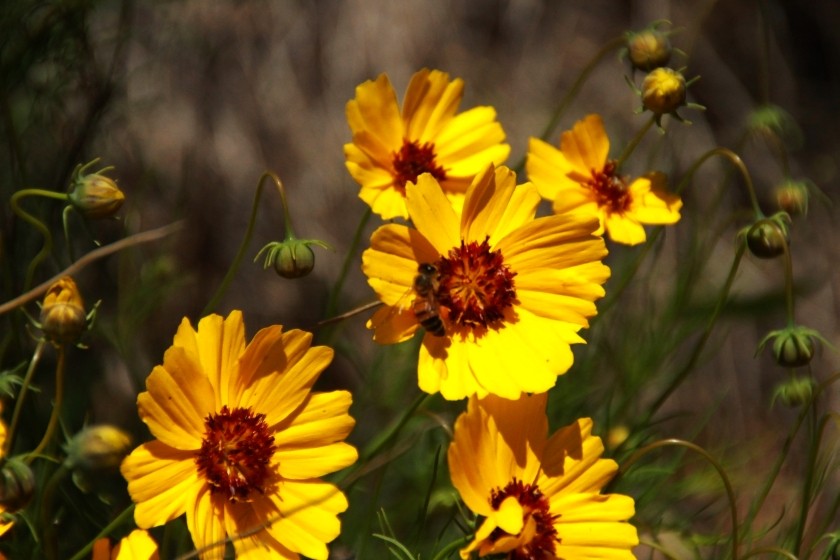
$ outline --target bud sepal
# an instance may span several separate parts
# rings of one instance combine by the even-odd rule
[[[765,345],[772,340],[772,352],[777,363],[783,367],[793,368],[808,365],[814,356],[817,340],[829,346],[831,345],[817,330],[800,325],[789,325],[788,327],[770,332],[760,341],[756,354],[762,351]]]
[[[265,252],[264,269],[273,267],[279,276],[289,279],[300,278],[309,274],[314,269],[315,255],[310,246],[316,245],[326,249],[333,249],[330,245],[320,240],[314,239],[297,239],[293,237],[289,237],[281,242],[274,241],[264,246],[257,254],[254,260],[256,262]]]

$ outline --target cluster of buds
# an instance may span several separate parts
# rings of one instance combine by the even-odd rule
[[[100,219],[113,216],[123,204],[125,197],[113,179],[103,174],[113,168],[107,167],[93,173],[85,174],[86,170],[98,161],[97,159],[86,164],[77,166],[71,177],[68,196],[71,205],[87,219]]]
[[[52,284],[48,289],[41,306],[39,325],[47,340],[56,345],[73,344],[77,343],[84,331],[89,329],[95,316],[96,305],[90,313],[86,314],[83,300],[75,282],[70,276],[64,276]]]
[[[686,92],[689,85],[698,79],[697,77],[687,81],[681,70],[675,70],[666,66],[671,59],[673,51],[668,32],[659,30],[658,22],[639,32],[628,32],[626,36],[626,54],[631,63],[633,69],[647,72],[640,90],[627,80],[640,96],[642,103],[642,111],[647,110],[653,114],[656,124],[661,127],[661,119],[663,115],[670,115],[678,120],[685,122],[677,111],[684,106],[699,109],[704,107],[686,102]]]

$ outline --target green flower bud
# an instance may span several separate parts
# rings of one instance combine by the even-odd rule
[[[769,340],[773,340],[772,352],[776,361],[780,366],[792,368],[805,366],[810,363],[814,355],[816,346],[815,339],[824,340],[818,332],[813,329],[798,325],[794,325],[779,330],[771,331],[759,344],[759,352]]]
[[[799,407],[809,402],[813,394],[815,383],[811,377],[792,377],[778,386],[774,392],[773,401],[777,399],[781,400],[784,404],[790,407]]]
[[[120,429],[110,425],[98,425],[85,428],[74,436],[66,446],[67,457],[65,463],[68,468],[94,472],[116,470],[124,458],[130,451],[132,444],[130,436]]]
[[[665,66],[669,62],[672,52],[671,44],[668,35],[653,28],[649,28],[638,32],[631,32],[627,34],[627,54],[634,68],[647,72],[659,67]]]
[[[776,105],[770,104],[765,104],[757,107],[749,114],[746,125],[749,132],[754,135],[768,137],[773,137],[785,140],[787,144],[797,145],[801,142],[802,134],[794,118],[782,108]]]
[[[290,279],[299,278],[307,275],[314,269],[315,257],[310,245],[317,245],[329,249],[329,245],[319,240],[304,240],[292,238],[288,238],[281,242],[272,242],[262,248],[255,258],[256,261],[262,253],[266,253],[264,268],[273,267],[280,276]]]
[[[82,298],[75,283],[71,277],[65,276],[53,283],[48,289],[41,306],[40,320],[41,328],[47,339],[56,344],[71,344],[76,342],[87,327],[88,322]]]
[[[85,218],[92,219],[106,218],[114,215],[123,204],[125,197],[114,180],[102,174],[111,168],[105,168],[95,173],[84,175],[84,169],[99,160],[95,160],[85,165],[76,168],[70,186],[69,199],[74,208],[80,212]]]
[[[786,180],[775,188],[775,193],[777,204],[781,210],[791,215],[803,215],[807,213],[809,198],[809,188],[807,183],[803,181]]]
[[[783,254],[788,238],[788,231],[785,214],[779,214],[773,217],[760,219],[748,228],[746,235],[747,246],[752,254],[759,258],[767,259],[774,258]]]
[[[21,510],[28,504],[34,495],[35,487],[35,477],[29,466],[23,461],[14,458],[5,460],[0,468],[0,504],[6,512],[13,513]]]

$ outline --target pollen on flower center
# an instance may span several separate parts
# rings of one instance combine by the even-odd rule
[[[455,324],[472,328],[492,326],[503,319],[505,309],[511,306],[517,297],[513,281],[515,274],[506,264],[500,251],[491,251],[487,238],[481,243],[472,242],[466,243],[462,240],[460,247],[451,249],[446,257],[442,257],[438,265],[440,280],[437,296],[439,304],[448,308],[450,321]]]
[[[616,161],[610,161],[606,163],[601,171],[597,171],[593,170],[591,179],[587,182],[588,186],[594,191],[596,197],[596,201],[599,207],[606,208],[611,213],[621,213],[628,210],[632,201],[630,193],[623,178],[616,174]]]
[[[201,447],[195,458],[200,473],[207,481],[213,494],[220,494],[233,502],[247,501],[251,492],[264,493],[269,471],[270,461],[275,451],[274,438],[270,433],[264,414],[255,414],[252,410],[245,408],[236,408],[231,410],[225,405],[220,412],[208,415],[205,421],[205,432]]]
[[[518,501],[524,511],[526,518],[533,520],[535,531],[533,538],[527,543],[510,553],[509,560],[541,560],[554,557],[557,539],[557,531],[553,523],[555,518],[549,512],[549,504],[547,499],[536,485],[526,484],[514,478],[504,489],[498,488],[491,491],[490,504],[496,511],[506,498],[513,497]],[[501,528],[496,528],[488,538],[493,542],[507,535]]]
[[[422,146],[416,141],[411,141],[404,139],[400,151],[393,154],[393,166],[396,174],[395,184],[402,189],[409,182],[416,183],[419,175],[429,172],[439,181],[446,180],[446,173],[443,167],[436,164],[436,156],[433,143],[425,142]]]

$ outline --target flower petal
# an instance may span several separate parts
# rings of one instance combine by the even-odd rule
[[[639,222],[634,219],[628,214],[624,215],[616,213],[606,215],[605,228],[611,240],[615,242],[630,245],[640,244],[646,240],[645,230]]]
[[[413,289],[414,279],[418,272],[418,265],[422,263],[431,263],[440,259],[440,254],[418,230],[395,224],[390,224],[378,228],[371,237],[371,247],[362,254],[362,270],[368,278],[368,282],[383,302],[387,305],[396,305]],[[411,301],[405,301],[405,307],[409,306]]]
[[[196,338],[202,371],[209,379],[217,398],[215,407],[217,411],[222,405],[231,403],[228,393],[231,377],[236,377],[238,369],[238,360],[246,347],[245,336],[245,329],[241,311],[235,309],[224,319],[218,315],[210,315],[203,318],[199,321]]]
[[[194,450],[200,447],[204,431],[204,421],[208,414],[215,411],[215,396],[212,386],[198,364],[188,358],[183,348],[172,346],[165,352],[163,366],[156,366],[146,381],[147,392],[141,393],[138,397],[138,412],[140,417],[148,426],[153,435],[170,446],[182,450]]]
[[[159,557],[157,545],[146,530],[135,529],[120,541],[114,549],[112,555],[115,560],[158,560]]]
[[[604,129],[603,122],[600,116],[596,114],[591,114],[574,124],[571,131],[564,132],[561,137],[561,150],[568,161],[579,173],[589,176],[593,170],[600,172],[607,160],[609,149],[609,140]]]
[[[424,69],[415,73],[412,77],[406,92],[403,104],[402,116],[406,131],[405,136],[409,139],[420,143],[431,142],[435,143],[437,135],[449,122],[456,113],[463,95],[464,84],[462,79],[456,79],[450,82],[448,74],[437,70]]]
[[[346,108],[346,115],[351,129],[355,134],[361,131],[367,131],[375,135],[381,145],[391,147],[393,151],[400,148],[404,134],[395,92],[387,75],[383,73],[374,80],[369,80],[356,87],[355,94],[355,99],[348,102]]]
[[[679,196],[665,191],[666,179],[663,173],[652,173],[637,179],[629,187],[632,203],[628,214],[641,223],[648,224],[660,224],[665,225],[679,222],[682,202]]]
[[[559,149],[539,139],[531,137],[529,141],[526,163],[526,170],[528,178],[536,187],[541,197],[556,202],[565,199],[568,192],[584,191],[579,183],[567,175],[575,169]]]
[[[464,207],[461,218],[461,237],[468,241],[482,242],[489,237],[491,246],[511,232],[533,220],[540,199],[534,187],[529,184],[516,186],[516,175],[506,167],[493,168],[491,165],[485,172],[477,176],[467,193]]]
[[[460,245],[459,226],[459,218],[446,198],[440,185],[430,174],[423,173],[418,179],[416,184],[410,183],[406,184],[406,200],[410,216],[416,227],[432,245],[439,254],[445,254],[452,248]]]
[[[158,441],[152,441],[136,448],[124,460],[120,468],[122,474],[128,483],[128,491],[133,501],[137,504],[134,516],[138,527],[145,528],[161,525],[183,514],[191,497],[197,493],[204,484],[204,480],[199,478],[193,453],[174,449]]]
[[[414,300],[414,290],[410,288],[395,306],[386,306],[378,310],[366,323],[366,327],[374,331],[374,340],[381,344],[392,344],[402,342],[414,336],[419,327],[416,315],[411,308],[411,304]]]
[[[203,486],[198,493],[192,496],[186,512],[186,522],[194,544],[197,550],[201,551],[201,560],[223,560],[225,551],[226,537],[224,508],[225,500],[213,495],[208,486]]]

